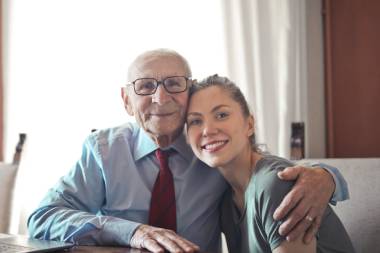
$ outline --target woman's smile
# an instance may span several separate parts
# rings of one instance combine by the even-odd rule
[[[202,150],[206,152],[212,153],[220,150],[225,147],[225,146],[228,142],[228,140],[220,140],[216,141],[212,141],[205,144],[201,146]]]

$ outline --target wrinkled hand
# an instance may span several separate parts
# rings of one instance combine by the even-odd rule
[[[303,240],[305,243],[309,243],[315,235],[319,228],[321,223],[323,214],[332,195],[335,189],[335,182],[329,172],[320,167],[308,168],[300,166],[293,167],[290,167],[278,173],[279,178],[283,180],[297,180],[291,191],[287,194],[274,214],[274,219],[279,220],[288,215],[286,219],[279,229],[279,234],[286,236],[287,241],[292,241],[302,234],[305,233]]]
[[[136,230],[132,238],[130,243],[131,247],[141,249],[146,249],[152,252],[157,253],[164,253],[166,249],[166,251],[178,253],[191,253],[199,251],[199,247],[193,243],[181,237],[171,230],[145,225],[140,225]]]

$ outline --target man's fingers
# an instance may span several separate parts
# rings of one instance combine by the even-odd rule
[[[304,195],[303,191],[298,190],[299,187],[295,186],[285,197],[278,208],[275,211],[273,216],[275,220],[279,220],[285,217],[298,203],[303,197]],[[294,166],[296,167],[288,167],[286,168],[282,171],[278,173],[279,178],[285,180],[295,180],[304,170],[304,168],[299,166]]]
[[[141,225],[136,229],[135,233],[132,238],[130,244],[132,247],[141,249],[142,248],[148,249],[150,251],[159,253],[167,251],[170,252],[183,252],[190,253],[194,252],[199,251],[199,247],[191,242],[183,238],[178,235],[173,231],[165,229],[150,226],[146,225]]]
[[[321,216],[317,216],[312,224],[306,232],[303,239],[304,243],[309,244],[316,235],[317,232],[320,226],[322,218]]]
[[[166,236],[169,236],[167,237],[173,240],[181,247],[187,252],[192,252],[199,251],[200,249],[197,245],[189,241],[184,238],[177,236],[177,234],[173,233],[170,234]]]
[[[296,229],[294,228],[301,223],[301,225],[305,225],[298,228],[304,228],[303,233],[311,223],[309,220],[309,224],[305,222],[305,217],[308,212],[307,205],[304,199],[303,199],[299,201],[298,205],[294,208],[290,214],[286,219],[281,225],[279,229],[279,233],[284,236],[289,235],[287,234],[291,231]],[[294,235],[299,235],[299,231],[293,231],[297,233]]]
[[[303,242],[306,244],[309,244],[314,236],[315,236],[316,230],[317,232],[316,227],[316,225],[313,223],[308,229],[305,234],[303,238]]]
[[[190,253],[195,252],[199,250],[199,247],[187,240],[179,236],[175,233],[173,231],[169,230],[161,229],[163,230],[158,230],[151,233],[150,232],[150,237],[154,240],[162,247],[168,251],[171,252],[183,252]]]
[[[142,243],[142,248],[144,248],[152,252],[157,253],[164,253],[165,251],[165,249],[159,245],[157,241],[151,238],[146,238]]]
[[[275,220],[279,220],[285,217],[303,198],[303,193],[302,191],[298,191],[296,187],[292,187],[294,188],[285,196],[280,205],[276,209],[274,213],[273,217]]]
[[[299,237],[300,235],[304,234],[307,230],[313,223],[314,219],[311,216],[307,215],[309,216],[305,216],[305,218],[300,221],[290,232],[286,237],[286,238],[288,241],[292,241]]]
[[[295,166],[293,167],[288,167],[281,171],[277,174],[280,179],[285,180],[293,180],[297,179],[297,177],[301,174],[304,169],[303,167],[299,166]]]
[[[303,219],[299,221],[295,228],[291,230],[287,236],[287,241],[292,241],[299,237],[300,235],[304,235],[303,239],[305,243],[307,239],[309,243],[318,229],[321,221],[322,217],[318,215],[315,209],[311,208],[303,218]]]
[[[198,246],[191,244],[188,243],[183,241],[176,241],[176,242],[185,252],[190,253],[196,252],[200,250],[200,248]]]
[[[156,233],[153,237],[153,239],[157,241],[160,245],[170,252],[183,252],[184,249],[183,249],[178,245],[176,241],[171,239],[166,236],[163,235],[159,233]]]

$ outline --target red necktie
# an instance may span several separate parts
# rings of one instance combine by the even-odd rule
[[[176,206],[174,186],[173,177],[168,165],[168,151],[165,151],[158,149],[155,153],[160,165],[160,170],[153,188],[150,207],[149,218],[149,225],[169,229],[176,231]]]

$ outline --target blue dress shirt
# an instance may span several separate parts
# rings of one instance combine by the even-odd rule
[[[148,223],[149,209],[152,189],[159,170],[159,165],[154,153],[158,147],[147,134],[135,123],[128,123],[121,126],[94,132],[87,138],[83,146],[82,156],[69,173],[60,179],[58,183],[50,190],[42,201],[38,209],[32,213],[28,220],[28,227],[30,235],[36,238],[71,242],[83,245],[123,245],[128,246],[135,230],[139,225]],[[219,203],[227,185],[223,178],[216,169],[210,168],[196,158],[186,142],[185,138],[182,134],[170,147],[176,151],[169,159],[169,166],[174,176],[177,217],[177,233],[198,245],[205,251],[220,252]],[[343,196],[348,190],[337,185],[335,195]],[[336,175],[342,182],[342,176],[336,171]]]

